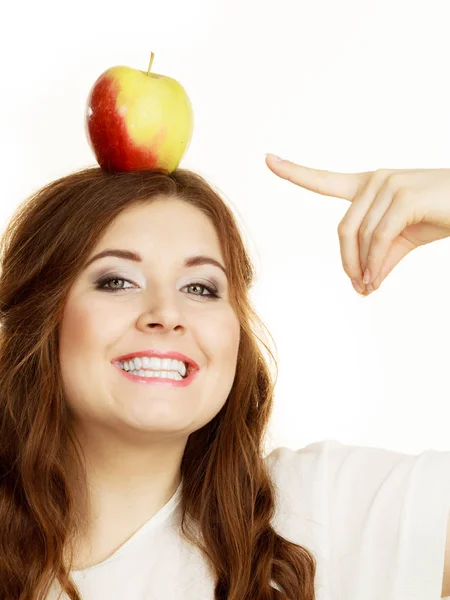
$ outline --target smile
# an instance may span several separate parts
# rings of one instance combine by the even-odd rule
[[[136,383],[165,385],[177,387],[185,387],[191,384],[199,372],[199,370],[193,370],[187,374],[186,378],[181,378],[181,374],[172,371],[169,377],[165,376],[170,372],[164,371],[157,371],[141,370],[134,373],[124,370],[117,364],[113,362],[113,366],[125,377],[130,381],[132,381]]]

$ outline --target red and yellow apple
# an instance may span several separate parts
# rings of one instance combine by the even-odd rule
[[[152,51],[149,67],[147,72],[124,66],[111,67],[98,78],[90,91],[87,102],[85,128],[88,141],[96,157],[98,163],[104,170],[112,172],[140,170],[153,170],[169,173],[177,168],[190,143],[193,130],[193,112],[190,100],[183,86],[173,78],[150,72],[154,56]]]

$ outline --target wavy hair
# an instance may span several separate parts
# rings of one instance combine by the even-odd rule
[[[180,168],[169,174],[155,171],[107,173],[97,166],[85,168],[51,182],[27,198],[16,211],[0,238],[0,597],[5,600],[44,600],[56,579],[70,600],[81,600],[81,595],[70,575],[72,560],[67,560],[66,549],[78,526],[68,472],[68,455],[78,448],[70,428],[70,419],[62,383],[58,355],[58,333],[68,292],[80,269],[110,223],[123,210],[137,203],[150,203],[154,198],[175,197],[200,209],[210,220],[217,231],[229,277],[230,299],[240,323],[240,343],[234,384],[223,407],[211,421],[189,436],[181,464],[182,487],[181,508],[183,537],[198,547],[215,574],[215,600],[314,600],[315,557],[308,550],[278,535],[270,523],[275,513],[275,489],[263,456],[263,442],[273,404],[273,392],[278,371],[274,356],[263,335],[267,330],[253,309],[248,295],[255,273],[234,216],[217,191],[199,174]],[[269,371],[269,358],[274,361],[276,376]]]

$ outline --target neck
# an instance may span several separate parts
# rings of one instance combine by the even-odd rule
[[[127,438],[113,433],[108,429],[95,428],[90,430],[83,429],[75,433],[83,452],[86,475],[85,484],[76,466],[76,462],[71,460],[69,469],[71,484],[77,517],[78,536],[90,538],[112,523],[130,521],[129,528],[137,528],[148,520],[168,502],[175,492],[181,480],[180,467],[182,458],[188,437],[161,437],[152,440],[152,433],[145,436],[135,435]]]

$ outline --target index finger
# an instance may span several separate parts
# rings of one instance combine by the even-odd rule
[[[340,173],[323,170],[314,169],[296,164],[287,160],[277,161],[267,156],[266,163],[273,172],[280,177],[304,188],[322,195],[337,197],[351,201],[355,198],[360,190],[367,184],[372,172],[356,173]]]

